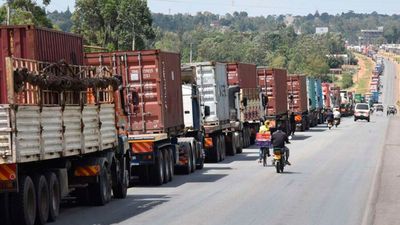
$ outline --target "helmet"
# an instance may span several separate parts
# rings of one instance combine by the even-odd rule
[[[270,120],[266,120],[264,124],[265,126],[269,126],[270,124]]]

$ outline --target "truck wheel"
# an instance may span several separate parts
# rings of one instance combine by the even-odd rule
[[[36,199],[37,205],[36,224],[41,225],[45,224],[47,221],[49,217],[49,209],[50,203],[49,198],[50,200],[49,193],[49,187],[46,178],[42,175],[35,175],[34,180],[34,182],[36,190]]]
[[[153,167],[153,184],[156,185],[162,185],[164,181],[164,161],[162,152],[159,150],[157,150],[156,164]]]
[[[122,157],[119,162],[120,162],[118,166],[120,167],[120,172],[123,173],[122,176],[122,182],[117,182],[117,184],[112,186],[114,187],[112,189],[114,198],[122,199],[127,197],[127,191],[129,184],[129,172],[127,169],[127,161],[126,157]],[[116,176],[121,176],[121,174],[120,174]]]
[[[191,162],[191,172],[193,173],[195,171],[196,167],[196,145],[194,145],[194,147],[193,145],[191,149],[192,153],[192,157],[190,158]]]
[[[239,154],[243,152],[243,134],[239,132],[238,141],[238,143],[236,147],[237,147],[236,150],[237,153]]]
[[[166,148],[163,152],[164,164],[164,183],[166,183],[170,181],[170,169],[169,171],[170,164],[170,160],[169,153],[167,149]]]
[[[184,168],[184,174],[190,174],[192,169],[192,146],[188,143],[187,142],[187,146],[189,146],[189,148],[187,154],[187,162]]]
[[[13,224],[24,225],[34,225],[36,217],[37,208],[36,197],[36,192],[34,184],[32,180],[29,176],[23,176],[19,181],[19,193],[15,193],[11,194],[10,202],[14,204],[10,204],[11,208],[11,215]]]
[[[168,181],[172,181],[174,176],[175,170],[174,172],[175,164],[173,151],[170,147],[168,150],[169,154],[169,158],[170,164],[168,165],[170,165],[168,169],[169,169],[170,175],[170,180]]]
[[[226,136],[222,135],[220,137],[221,145],[222,155],[221,159],[222,157],[221,161],[225,160],[226,156],[226,150],[225,137]]]
[[[5,225],[9,225],[11,224],[10,217],[10,211],[9,198],[9,194],[7,193],[3,193],[5,194],[0,194],[0,215],[1,221],[0,219],[0,224]]]
[[[57,177],[54,172],[50,172],[45,174],[49,189],[49,212],[48,221],[50,222],[54,222],[58,216],[59,214],[60,205],[61,199],[60,186],[59,181]]]
[[[102,206],[108,203],[111,199],[111,188],[112,190],[111,183],[111,175],[106,165],[103,165],[101,169],[100,174],[98,178],[98,182],[93,184],[90,184],[89,187],[90,200],[96,205],[98,206]]]

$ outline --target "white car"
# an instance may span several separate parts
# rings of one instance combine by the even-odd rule
[[[368,121],[369,123],[370,121],[370,108],[368,104],[366,103],[357,103],[355,107],[354,114],[354,121],[357,121],[359,119],[363,119]]]

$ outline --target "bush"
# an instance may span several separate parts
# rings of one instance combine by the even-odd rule
[[[346,89],[352,87],[353,85],[353,78],[351,74],[344,74],[342,77],[341,83],[341,87],[342,89]]]

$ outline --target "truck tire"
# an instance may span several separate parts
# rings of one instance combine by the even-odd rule
[[[170,180],[168,181],[172,181],[174,177],[175,169],[174,171],[175,166],[174,153],[172,149],[170,147],[168,150],[169,154],[169,158],[170,164],[169,169],[168,167],[170,174]]]
[[[157,155],[156,159],[155,164],[153,167],[153,184],[158,186],[163,184],[164,182],[164,166],[163,164],[165,163],[162,152],[159,150],[157,150]]]
[[[0,194],[0,224],[3,225],[11,225],[10,216],[10,211],[9,198],[9,194],[7,193],[3,193],[5,194]]]
[[[124,173],[122,175],[122,182],[118,182],[117,184],[113,185],[112,192],[113,190],[113,197],[115,198],[122,199],[126,198],[127,194],[127,190],[129,186],[129,172],[127,169],[127,163],[128,165],[127,159],[126,157],[122,157],[119,162],[119,165],[116,165],[120,167],[120,173]],[[121,176],[121,174],[117,174],[117,176]]]
[[[226,156],[226,150],[225,139],[225,135],[222,134],[220,137],[221,147],[221,151],[222,149],[221,154],[222,152],[221,157],[221,161],[225,160]]]
[[[50,198],[49,191],[49,187],[46,179],[45,176],[38,174],[34,176],[34,181],[36,192],[37,208],[36,213],[37,211],[36,218],[36,224],[39,225],[44,225],[48,221],[49,215]]]
[[[227,137],[225,138],[225,142],[226,150],[228,155],[233,156],[236,154],[235,139],[235,138],[233,133],[229,133]]]
[[[236,147],[237,147],[236,152],[239,154],[243,152],[243,135],[240,131],[239,133],[238,139],[238,143]]]
[[[92,201],[94,205],[98,206],[102,206],[108,203],[111,199],[111,188],[112,190],[111,183],[111,174],[107,166],[106,165],[102,165],[98,179],[98,183],[90,184],[89,187],[90,201]]]
[[[191,172],[193,173],[196,169],[196,145],[194,145],[194,147],[193,145],[191,149],[192,153],[192,157],[190,158],[191,162]]]
[[[164,161],[165,161],[163,165],[164,167],[164,183],[166,183],[170,181],[170,175],[171,177],[169,168],[170,166],[170,160],[169,153],[168,149],[166,149],[163,151],[163,155]]]
[[[12,224],[25,225],[34,225],[36,217],[37,206],[36,199],[36,192],[34,184],[32,180],[29,176],[22,176],[19,180],[19,193],[14,193],[10,195],[10,201],[14,204],[10,204],[11,208],[11,216]]]
[[[186,175],[191,173],[192,167],[192,146],[188,143],[187,142],[188,146],[190,146],[188,151],[187,154],[187,163],[184,167],[184,171],[183,171]]]
[[[59,181],[56,175],[52,172],[49,172],[45,174],[49,189],[49,212],[48,221],[50,222],[54,222],[58,216],[59,214],[60,204],[61,200],[60,185]]]

